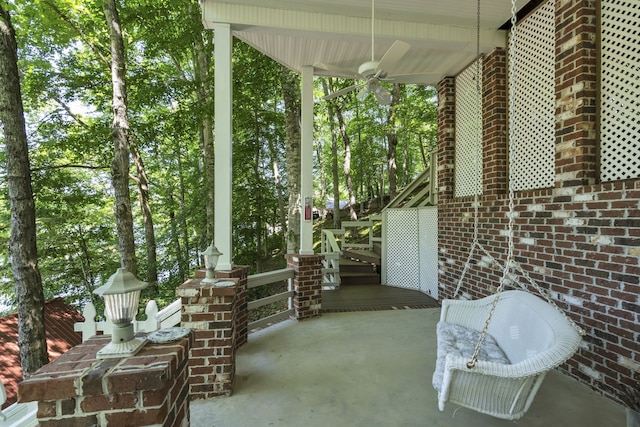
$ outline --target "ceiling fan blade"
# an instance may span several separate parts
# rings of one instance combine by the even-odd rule
[[[322,98],[325,100],[330,100],[348,93],[361,87],[365,85],[365,83],[359,83],[361,84],[356,84],[337,91],[330,94]]]
[[[376,70],[382,70],[387,71],[392,70],[397,62],[407,53],[410,48],[410,44],[400,40],[396,40],[383,56],[379,62]]]
[[[357,72],[340,67],[335,65],[330,64],[318,63],[314,63],[314,68],[325,70],[329,72],[332,77],[339,77],[344,78],[353,79],[358,77]]]

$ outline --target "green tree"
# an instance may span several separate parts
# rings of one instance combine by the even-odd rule
[[[110,36],[110,41],[113,120],[111,130],[114,147],[114,158],[111,166],[112,180],[115,196],[115,214],[119,243],[119,248],[122,266],[135,275],[137,271],[137,264],[135,252],[135,242],[133,232],[133,220],[129,187],[129,167],[130,163],[129,122],[127,113],[126,66],[125,49],[119,15],[115,0],[105,0],[103,5],[106,21]]]
[[[0,88],[0,121],[3,125],[6,160],[6,174],[11,214],[11,230],[9,242],[9,254],[18,302],[18,345],[20,349],[20,360],[24,377],[28,377],[49,361],[45,332],[44,315],[44,295],[37,260],[35,209],[31,180],[30,164],[18,66],[17,46],[15,33],[8,10],[0,3]]]

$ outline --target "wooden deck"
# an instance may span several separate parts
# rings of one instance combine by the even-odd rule
[[[336,290],[328,290],[322,292],[322,312],[370,311],[415,308],[434,308],[439,306],[436,300],[419,291],[412,290],[380,285],[351,285],[347,286],[343,286]]]

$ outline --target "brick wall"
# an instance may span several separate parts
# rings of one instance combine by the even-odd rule
[[[596,10],[594,1],[556,1],[556,107],[556,182],[554,188],[517,192],[515,203],[515,257],[535,280],[550,292],[560,307],[587,331],[584,347],[560,369],[615,400],[620,395],[621,383],[638,388],[640,377],[640,180],[632,180],[597,184],[596,88],[595,43],[594,38]],[[504,261],[507,247],[506,218],[508,211],[506,168],[506,104],[504,52],[497,49],[485,58],[483,69],[484,173],[479,212],[479,240],[498,261]],[[448,77],[439,83],[439,151],[438,162],[439,194],[440,298],[451,297],[469,252],[473,236],[473,198],[453,198],[453,131],[455,98],[453,79]],[[463,291],[475,299],[493,293],[501,274],[496,268],[473,265],[465,278]]]
[[[189,364],[189,393],[192,399],[204,399],[219,396],[228,396],[232,394],[235,375],[236,335],[238,305],[239,279],[223,279],[218,283],[214,285],[201,282],[201,276],[187,281],[177,289],[176,293],[182,300],[182,309],[181,326],[193,329],[194,343],[190,353]]]
[[[183,427],[189,425],[188,367],[188,356],[192,341],[192,335],[184,339],[168,344],[147,344],[133,357],[96,360],[96,353],[110,341],[110,336],[94,337],[70,350],[54,361],[40,369],[37,373],[19,384],[19,402],[38,401],[38,423],[42,427],[96,426],[101,427],[144,426],[159,425],[167,427]]]
[[[295,270],[293,282],[294,290],[293,304],[295,312],[295,319],[300,320],[308,318],[320,316],[322,287],[322,255],[301,255],[287,254],[286,256],[288,267]]]
[[[248,300],[248,275],[250,268],[249,266],[234,266],[232,270],[226,271],[216,271],[216,278],[221,280],[226,279],[238,279],[237,289],[236,287],[237,294],[236,311],[236,337],[235,344],[237,349],[248,341],[248,331],[249,315],[247,306]]]

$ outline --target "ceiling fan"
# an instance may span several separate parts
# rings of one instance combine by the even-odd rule
[[[330,64],[316,63],[314,67],[323,69],[334,73],[337,75],[357,77],[361,82],[327,95],[322,99],[329,100],[341,96],[355,90],[360,89],[357,95],[357,100],[362,101],[372,92],[381,105],[389,105],[391,102],[391,95],[388,89],[379,83],[382,82],[414,82],[419,79],[419,75],[391,75],[389,70],[393,70],[395,63],[399,61],[410,49],[410,45],[404,41],[396,40],[378,62],[375,58],[375,51],[374,47],[375,37],[374,25],[375,21],[375,0],[372,0],[371,27],[371,43],[372,49],[371,60],[361,64],[356,72],[348,70]]]

